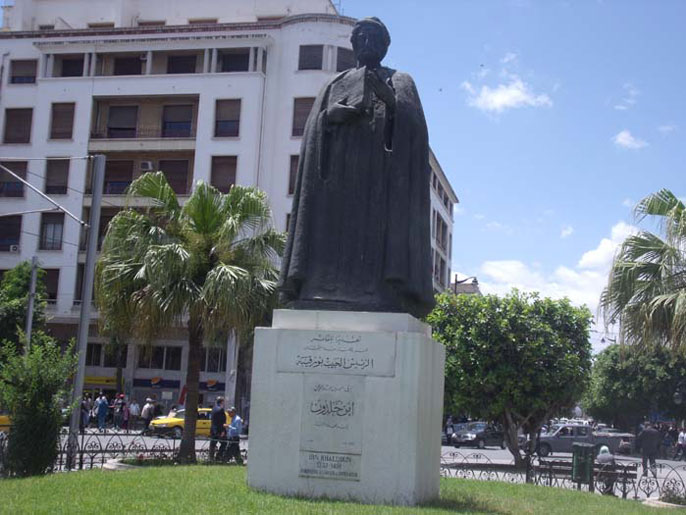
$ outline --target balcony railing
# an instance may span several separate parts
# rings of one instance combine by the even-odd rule
[[[161,126],[128,128],[114,128],[112,127],[101,130],[91,132],[91,139],[150,139],[173,138],[195,138],[196,133],[195,129],[190,122],[165,122]]]

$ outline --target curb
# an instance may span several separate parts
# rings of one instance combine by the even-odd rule
[[[686,509],[686,506],[682,505],[664,502],[657,499],[650,498],[643,501],[642,504],[648,506],[657,508],[676,509]]]
[[[132,470],[140,469],[141,467],[126,464],[122,463],[120,459],[110,459],[103,465],[102,469],[111,471]]]

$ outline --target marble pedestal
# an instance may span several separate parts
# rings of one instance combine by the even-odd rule
[[[443,346],[431,339],[429,326],[406,314],[355,312],[276,310],[271,328],[257,328],[255,336],[251,397],[248,475],[249,486],[277,494],[352,500],[368,503],[412,505],[438,498],[445,353]]]

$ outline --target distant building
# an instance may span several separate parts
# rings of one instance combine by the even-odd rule
[[[432,151],[430,151],[430,166],[432,171],[431,184],[431,237],[434,291],[443,292],[450,283],[451,272],[453,221],[454,206],[459,200],[451,185]]]
[[[479,286],[478,281],[476,277],[471,277],[461,281],[457,279],[457,275],[451,284],[449,290],[450,291],[455,294],[469,294],[482,295]]]
[[[107,157],[99,237],[100,244],[110,221],[125,205],[124,189],[146,171],[161,170],[183,203],[198,180],[209,182],[225,193],[234,184],[255,186],[268,193],[277,230],[287,230],[303,129],[315,96],[331,76],[356,64],[349,41],[354,19],[340,16],[330,0],[49,0],[15,0],[14,5],[4,6],[0,45],[0,161],[83,219],[88,219],[92,201],[90,175],[86,159],[58,160],[100,153]],[[63,340],[76,335],[85,257],[85,242],[78,223],[61,213],[33,213],[0,217],[0,272],[36,255],[46,271],[51,332]],[[188,355],[185,329],[172,329],[147,352],[131,343],[122,357],[126,392],[140,400],[152,394],[169,405],[177,402],[184,385]],[[432,239],[435,285],[442,290],[448,282],[453,203],[458,200],[432,153]],[[104,351],[107,341],[92,326],[86,359],[86,388],[114,392],[115,358]],[[201,403],[208,404],[221,393],[233,372],[227,369],[227,349],[206,349],[200,376]],[[47,203],[6,173],[0,171],[0,213],[14,213],[47,207]],[[247,391],[251,375],[241,374]],[[23,158],[18,161],[3,161],[3,157]]]

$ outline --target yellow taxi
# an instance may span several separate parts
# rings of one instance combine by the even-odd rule
[[[8,414],[6,414],[0,413],[0,433],[4,432],[5,433],[9,433],[10,425],[10,419]]]
[[[163,436],[172,436],[176,438],[181,438],[183,434],[185,419],[185,409],[180,409],[164,417],[159,417],[151,421],[147,433],[152,435]],[[211,412],[211,408],[198,408],[198,416],[196,426],[196,436],[210,436]],[[231,420],[227,412],[227,424]]]

